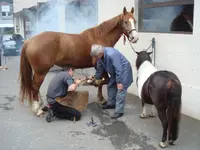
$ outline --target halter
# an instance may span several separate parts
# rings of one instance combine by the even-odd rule
[[[130,41],[129,34],[134,31],[138,31],[135,29],[131,29],[130,31],[126,32],[126,31],[122,33],[122,36],[124,36],[124,44],[125,46],[126,38],[127,36],[129,43]]]
[[[151,46],[152,48],[153,56],[154,60],[153,58],[153,64],[155,67],[155,38],[153,37],[151,41],[151,44],[149,46],[146,50],[144,48],[144,51],[146,51],[150,49]],[[129,42],[129,43],[134,53],[135,52],[137,54],[138,54],[140,53],[136,51],[133,47],[130,41]]]

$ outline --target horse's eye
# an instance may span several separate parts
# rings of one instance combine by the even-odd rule
[[[125,21],[125,25],[126,24],[129,22]]]

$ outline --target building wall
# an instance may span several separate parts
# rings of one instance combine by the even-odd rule
[[[23,10],[23,8],[29,8],[33,6],[37,5],[38,2],[45,2],[48,0],[13,0],[14,8],[14,13],[16,13]]]
[[[200,29],[198,28],[200,25],[200,20],[198,17],[194,17],[194,26],[193,35],[185,34],[178,34],[156,33],[139,33],[139,39],[138,43],[133,45],[137,50],[141,50],[148,47],[150,45],[150,41],[154,36],[156,40],[156,66],[159,69],[166,69],[172,71],[177,74],[180,79],[182,83],[183,88],[182,103],[182,113],[189,116],[200,120],[200,102],[199,98],[200,88],[200,71],[199,67],[200,59],[200,47],[199,43],[200,33]],[[104,0],[100,0],[99,3],[99,23],[115,16],[122,12],[124,6],[127,6],[128,10],[130,10],[131,6],[134,6],[136,10],[135,14],[138,21],[137,10],[137,1],[131,0],[125,0],[121,1],[113,0],[108,1]],[[131,63],[133,68],[134,82],[128,91],[133,94],[138,95],[136,85],[135,83],[136,79],[136,75],[135,62],[136,56],[133,52],[128,42],[123,46],[123,37],[118,42],[115,47],[125,55]],[[194,12],[194,16],[197,16],[200,11],[199,6],[200,8],[200,1],[195,0]]]
[[[23,38],[25,38],[24,35],[24,20],[23,15],[22,15],[19,13],[15,14],[14,15],[14,21],[15,33],[17,33],[21,35],[22,35]]]
[[[13,24],[13,12],[12,14],[13,10],[13,5],[11,3],[1,2],[0,5],[0,23],[1,33],[4,33],[5,32],[5,28],[10,28],[12,32]]]

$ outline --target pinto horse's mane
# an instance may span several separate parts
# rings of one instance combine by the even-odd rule
[[[137,56],[136,65],[137,70],[138,70],[140,66],[141,66],[143,62],[148,61],[151,63],[152,61],[150,55],[152,52],[140,51],[142,52],[137,52],[138,58]]]
[[[121,14],[109,20],[105,21],[97,26],[92,28],[90,28],[82,32],[81,34],[86,35],[91,35],[93,37],[102,37],[104,36],[115,28],[120,22],[122,17],[121,17],[122,15]]]

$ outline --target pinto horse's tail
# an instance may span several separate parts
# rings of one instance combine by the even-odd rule
[[[166,104],[167,102],[167,110],[168,128],[168,133],[171,144],[173,144],[174,141],[177,140],[179,133],[179,123],[181,115],[181,105],[182,87],[180,82],[177,77],[176,79],[170,79],[167,83],[166,85],[168,90],[167,99]]]
[[[20,67],[19,77],[20,83],[20,99],[23,103],[24,102],[24,98],[28,98],[30,101],[32,97],[32,69],[30,64],[27,58],[26,51],[27,46],[28,42],[29,41],[25,41],[21,52]]]

